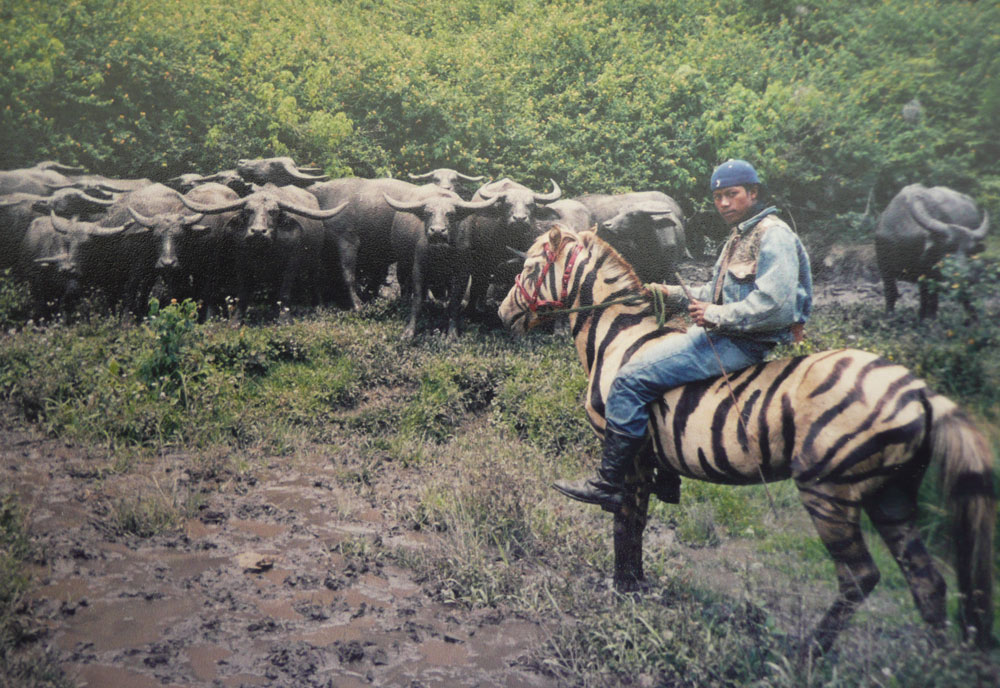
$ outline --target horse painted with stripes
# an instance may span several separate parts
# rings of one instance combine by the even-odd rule
[[[961,628],[983,647],[992,642],[992,549],[995,512],[991,450],[985,438],[951,400],[934,393],[904,367],[862,350],[841,349],[759,364],[728,376],[688,384],[668,391],[652,408],[647,451],[636,462],[634,497],[614,517],[615,585],[622,590],[634,589],[643,578],[642,545],[653,467],[658,462],[688,478],[735,485],[794,479],[802,501],[836,566],[840,593],[814,631],[809,647],[825,652],[881,577],[861,535],[860,514],[865,510],[901,568],[923,619],[937,628],[946,622],[945,582],[921,540],[915,524],[918,488],[932,459],[942,463],[943,490],[953,510],[956,569],[962,600],[959,613]],[[585,409],[596,432],[604,434],[604,403],[617,370],[653,340],[683,331],[685,324],[679,319],[665,323],[655,315],[651,295],[616,251],[590,231],[574,235],[555,227],[537,240],[526,255],[523,271],[499,308],[500,319],[513,330],[523,332],[549,317],[567,314],[578,354],[589,376]]]

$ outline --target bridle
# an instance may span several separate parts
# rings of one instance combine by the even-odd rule
[[[520,274],[515,278],[515,284],[527,302],[526,306],[532,313],[536,313],[539,308],[554,309],[565,309],[565,303],[568,299],[569,281],[577,258],[583,247],[582,244],[577,243],[571,251],[566,263],[562,280],[560,295],[558,300],[543,300],[539,298],[540,291],[548,273],[555,263],[557,256],[547,241],[543,247],[546,263],[534,285],[534,293],[530,293],[523,283]]]

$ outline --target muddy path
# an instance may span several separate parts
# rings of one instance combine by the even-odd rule
[[[109,525],[109,505],[141,481],[177,489],[196,486],[182,455],[166,456],[140,471],[118,476],[98,469],[107,459],[86,450],[42,437],[7,420],[0,429],[0,472],[28,511],[31,530],[41,555],[31,571],[36,586],[29,602],[42,642],[53,650],[68,677],[78,686],[429,686],[549,686],[557,683],[524,667],[518,659],[546,633],[543,625],[497,611],[469,612],[435,600],[412,572],[378,558],[363,556],[366,542],[372,549],[431,547],[427,538],[392,521],[337,484],[330,455],[297,456],[293,468],[283,458],[248,478],[211,486],[195,515],[176,532],[144,538],[118,532]]]
[[[27,512],[39,555],[30,572],[35,585],[28,604],[40,643],[51,650],[73,684],[80,686],[402,686],[409,688],[440,686],[557,686],[558,678],[538,673],[526,656],[549,636],[551,620],[524,618],[502,609],[469,611],[442,601],[413,570],[397,565],[385,552],[435,548],[434,535],[415,531],[398,510],[381,507],[414,491],[413,475],[380,474],[375,499],[344,486],[337,473],[354,458],[325,446],[290,457],[253,457],[251,471],[214,473],[186,454],[163,454],[122,472],[98,449],[78,447],[46,437],[0,410],[0,476]],[[192,515],[163,533],[142,537],[122,530],[122,504],[142,504],[135,497],[152,489],[168,500],[188,502],[182,511]],[[865,281],[847,285],[835,282],[817,283],[817,305],[840,301],[881,301],[881,285]],[[707,279],[710,267],[696,264],[683,274],[692,283]]]

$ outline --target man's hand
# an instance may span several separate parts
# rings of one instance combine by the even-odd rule
[[[689,315],[695,324],[707,328],[711,327],[715,324],[705,320],[705,310],[710,304],[703,301],[691,300],[688,307]]]

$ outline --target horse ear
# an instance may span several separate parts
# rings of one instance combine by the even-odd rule
[[[561,249],[562,237],[562,232],[560,227],[557,225],[551,228],[548,233],[548,243],[556,250]]]

